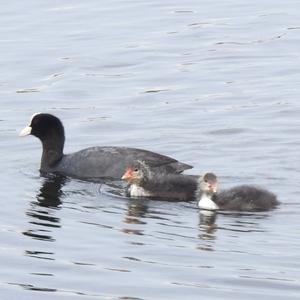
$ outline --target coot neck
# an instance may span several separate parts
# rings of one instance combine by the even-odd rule
[[[153,192],[157,191],[157,185],[159,181],[157,178],[152,177],[152,175],[150,174],[146,174],[148,175],[144,177],[138,185],[146,190]]]
[[[202,192],[199,200],[198,205],[200,209],[211,210],[218,210],[219,208],[219,206],[215,203],[213,199],[215,196],[215,194]]]
[[[64,140],[65,140],[64,136],[53,135],[45,137],[41,140],[43,148],[43,151],[41,161],[41,171],[47,171],[52,168],[54,168],[57,163],[61,160],[63,156]]]

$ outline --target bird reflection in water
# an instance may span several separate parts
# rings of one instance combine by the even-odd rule
[[[198,249],[201,250],[209,251],[213,251],[212,243],[216,238],[215,233],[217,229],[217,225],[215,224],[217,217],[217,213],[213,211],[204,210],[200,210],[199,213],[199,231],[198,238],[204,241],[205,241],[205,243],[198,246]]]
[[[148,211],[148,207],[147,200],[139,199],[135,199],[131,198],[127,203],[127,209],[126,214],[123,220],[124,223],[129,224],[144,225],[148,223],[142,220],[146,215]],[[143,230],[138,229],[134,228],[123,228],[122,231],[123,232],[128,234],[143,235]]]
[[[216,233],[217,229],[224,230],[229,230],[233,232],[242,232],[246,233],[253,232],[265,232],[265,230],[261,228],[260,220],[266,218],[270,216],[270,214],[265,212],[237,212],[233,211],[227,212],[217,211],[219,212],[204,210],[200,210],[199,215],[199,239],[207,241],[205,245],[201,244],[197,249],[212,251],[212,241],[216,240]],[[222,215],[228,219],[226,226],[216,226],[215,222],[217,218],[217,215]]]
[[[68,180],[67,177],[60,175],[56,174],[52,174],[45,177],[44,176],[44,181],[36,197],[39,204],[39,206],[43,207],[58,208],[62,203],[61,199],[62,199],[64,195],[62,189],[62,187],[66,184]]]
[[[36,198],[37,201],[30,202],[30,206],[25,214],[30,217],[29,224],[34,225],[35,229],[30,229],[22,233],[34,239],[48,241],[54,241],[54,239],[51,235],[52,228],[60,228],[60,218],[55,216],[57,209],[58,211],[61,207],[63,195],[62,188],[67,182],[67,178],[63,176],[59,175],[52,174],[42,178],[43,182],[41,187],[37,193]]]
[[[126,224],[126,228],[122,228],[121,231],[127,234],[139,235],[143,235],[143,230],[135,228],[130,228],[129,225],[138,225],[136,226],[148,224],[143,220],[147,214],[148,210],[148,205],[149,199],[133,198],[129,198],[125,196],[126,186],[123,181],[119,182],[113,181],[114,182],[108,181],[104,181],[99,187],[99,192],[102,193],[119,198],[127,200],[127,209],[123,219],[123,223]]]

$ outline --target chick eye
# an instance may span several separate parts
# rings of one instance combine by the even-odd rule
[[[204,182],[207,183],[208,182],[205,178]]]
[[[138,168],[136,168],[135,167],[134,172],[138,172]]]

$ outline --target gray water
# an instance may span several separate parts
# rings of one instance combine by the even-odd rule
[[[237,1],[179,0],[39,1],[14,1],[0,2],[0,86],[1,96],[0,137],[1,199],[0,222],[1,237],[0,252],[0,299],[83,299],[300,299],[300,257],[299,152],[300,106],[299,102],[300,62],[300,1]],[[66,153],[95,145],[124,145],[142,148],[169,155],[194,166],[191,175],[211,170],[218,174],[223,188],[243,183],[259,184],[276,193],[282,204],[274,211],[241,215],[219,213],[213,217],[201,215],[194,203],[172,203],[157,201],[138,201],[115,196],[117,187],[85,182],[73,179],[43,178],[38,171],[41,152],[40,142],[35,137],[19,138],[18,133],[28,122],[31,115],[39,111],[53,113],[63,120],[67,134]]]

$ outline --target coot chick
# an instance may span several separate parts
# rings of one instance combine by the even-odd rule
[[[197,178],[188,175],[174,174],[163,174],[155,172],[149,168],[145,162],[139,161],[126,169],[122,179],[129,183],[126,193],[127,196],[132,197],[154,198],[163,200],[174,201],[186,201],[193,200],[194,198],[197,187]]]
[[[217,176],[212,173],[207,173],[199,177],[197,192],[196,192],[199,208],[209,210],[215,210],[246,211],[266,211],[275,208],[279,203],[275,195],[267,190],[255,186],[247,185],[242,185],[223,191],[218,192],[218,185]]]
[[[111,147],[107,146],[99,147],[90,147],[74,153],[68,154],[63,153],[65,139],[64,128],[62,122],[58,118],[53,115],[44,113],[38,113],[33,115],[28,126],[20,132],[20,136],[33,135],[40,139],[42,143],[43,151],[41,159],[40,171],[43,173],[52,173],[52,172],[83,179],[91,179],[104,178],[119,179],[122,175],[127,167],[137,160],[145,160],[149,166],[158,170],[158,172],[171,173],[180,173],[187,169],[193,168],[192,166],[179,162],[173,158],[149,151],[140,149],[124,147]]]

